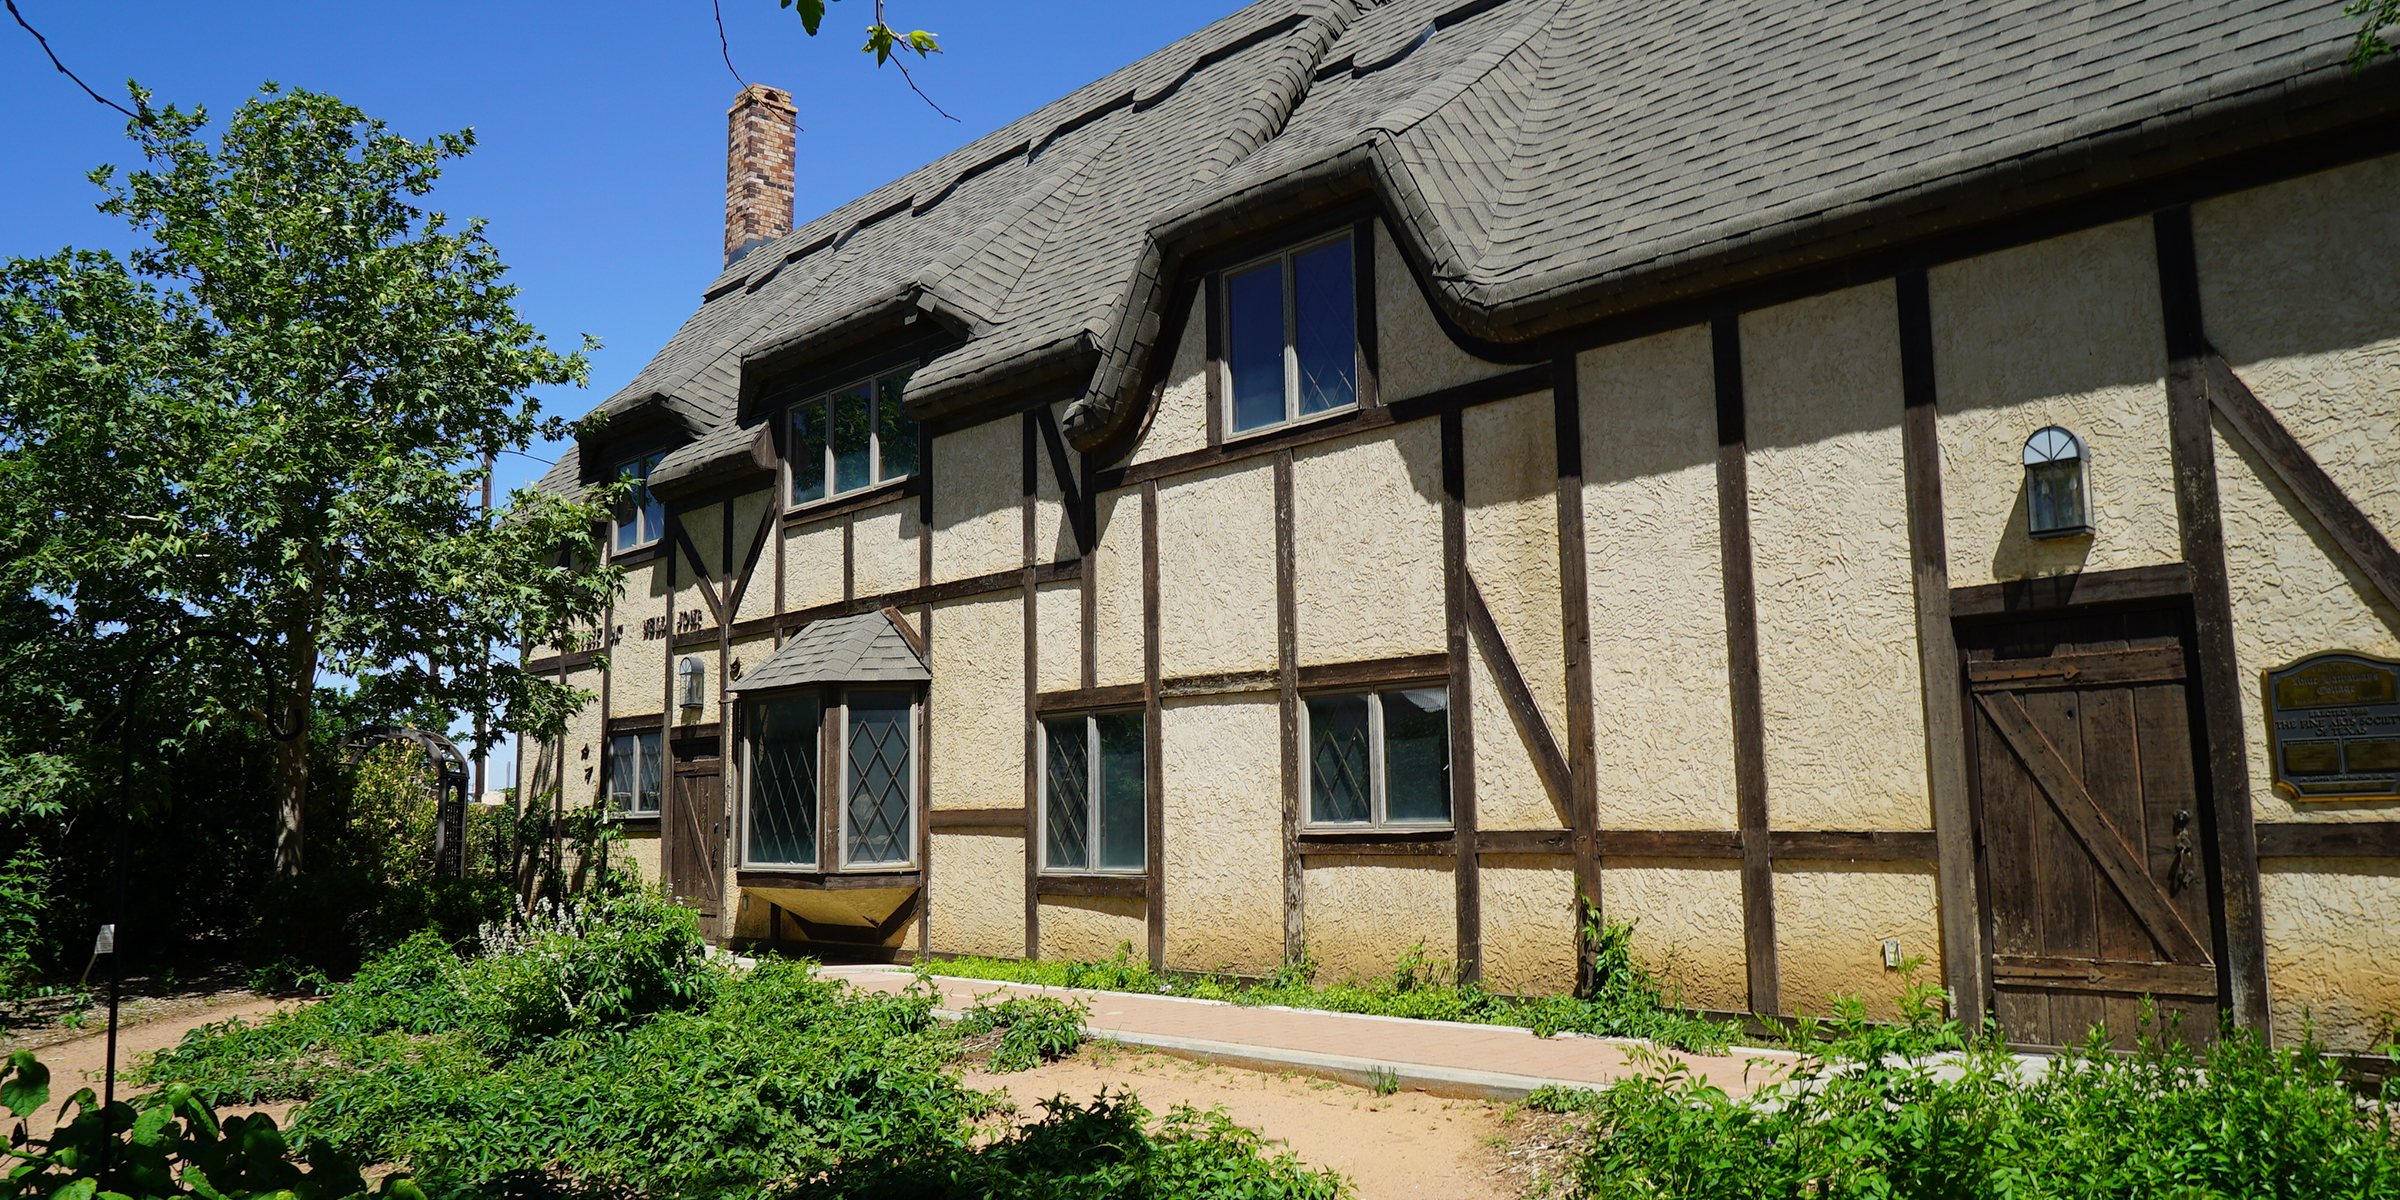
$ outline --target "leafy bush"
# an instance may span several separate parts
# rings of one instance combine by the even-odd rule
[[[1074,1052],[1085,1041],[1085,1020],[1089,1011],[1089,1004],[1068,1002],[1052,997],[1014,997],[994,1002],[981,997],[958,1020],[955,1031],[962,1037],[975,1037],[1001,1031],[989,1060],[989,1069],[1001,1073],[1023,1071]]]
[[[1267,1005],[1529,1028],[1544,1037],[1563,1032],[1646,1038],[1687,1050],[1716,1050],[1728,1044],[1732,1027],[1671,1008],[1659,984],[1632,956],[1630,925],[1595,923],[1586,933],[1595,950],[1594,986],[1589,995],[1519,999],[1489,992],[1472,982],[1459,982],[1451,965],[1418,944],[1402,954],[1390,976],[1318,986],[1313,962],[1288,963],[1266,980],[1245,981],[1226,976],[1168,976],[1153,971],[1124,944],[1112,959],[1100,962],[1025,961],[963,957],[920,968],[921,974],[986,979],[1085,989],[1169,994],[1249,1005]]]
[[[2400,1145],[2390,1107],[2400,1096],[2389,1088],[2370,1106],[2341,1082],[2339,1064],[2312,1044],[2271,1049],[2248,1031],[2232,1030],[2205,1053],[2193,1053],[2173,1029],[2145,1019],[2132,1055],[2112,1053],[2104,1030],[2040,1068],[2014,1057],[1994,1038],[1968,1039],[1956,1024],[1935,1020],[1931,988],[1917,992],[1901,1026],[1870,1025],[1855,1002],[1844,1004],[1828,1046],[1783,1080],[1742,1101],[1670,1064],[1596,1094],[1564,1091],[1536,1098],[1553,1107],[1583,1107],[1596,1114],[1594,1143],[1577,1169],[1578,1196],[1596,1200],[1691,1200],[1812,1196],[1936,1200],[2200,1200],[2219,1197],[2400,1198]]]

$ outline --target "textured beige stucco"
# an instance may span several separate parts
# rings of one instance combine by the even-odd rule
[[[1025,946],[1023,837],[987,831],[957,833],[936,831],[931,834],[931,869],[926,886],[930,918],[931,948],[937,951],[1014,958],[1023,956]]]
[[[614,625],[622,632],[608,653],[610,684],[609,707],[611,716],[659,715],[665,702],[665,658],[669,641],[664,638],[649,638],[644,635],[643,622],[666,616],[664,597],[643,597],[631,606],[621,594],[614,611]],[[578,680],[579,685],[597,692],[596,674],[589,680]]]
[[[854,577],[855,594],[862,597],[888,594],[918,587],[920,572],[918,498],[906,497],[855,514],[853,531]]]
[[[1272,698],[1171,702],[1163,709],[1162,752],[1166,962],[1169,967],[1193,970],[1228,968],[1245,973],[1269,972],[1283,957],[1280,754],[1280,707]]]
[[[1482,982],[1489,990],[1522,995],[1570,993],[1576,981],[1577,916],[1573,874],[1556,859],[1539,856],[1493,855],[1479,860],[1483,953]]]
[[[1565,725],[1564,655],[1558,555],[1555,418],[1551,394],[1545,391],[1472,408],[1463,413],[1466,560],[1497,626],[1553,732],[1563,740]]]
[[[565,732],[563,774],[553,781],[561,784],[560,796],[565,806],[570,809],[592,805],[600,800],[606,750],[605,725],[595,701],[584,706],[568,721]],[[597,693],[600,671],[588,668],[569,672],[569,680],[572,685]],[[650,701],[651,712],[657,711],[658,701],[654,694]]]
[[[1585,352],[1578,357],[1599,807],[1603,826],[1622,828],[1727,828],[1736,824],[1721,564],[1718,542],[1715,416],[1709,330],[1696,326]]]
[[[1196,284],[1186,289],[1188,315],[1170,365],[1163,393],[1149,417],[1149,424],[1128,460],[1136,464],[1207,447],[1206,312]]]
[[[1788,1013],[1827,1013],[1833,996],[1856,996],[1866,1000],[1871,1015],[1890,1017],[1905,983],[1900,972],[1884,968],[1882,941],[1898,939],[1903,958],[1924,958],[1920,981],[1938,983],[1944,978],[1940,961],[1935,868],[1929,863],[1778,863],[1774,871],[1777,947],[1782,1002]]]
[[[1737,861],[1696,861],[1611,858],[1604,865],[1602,905],[1606,921],[1632,925],[1635,958],[1659,977],[1671,1003],[1722,1011],[1747,1011],[1747,964],[1739,867]]]
[[[799,610],[840,601],[844,598],[843,561],[844,524],[841,518],[832,518],[796,527],[785,534],[785,611]],[[765,583],[769,595],[773,592],[771,576]]]
[[[1021,420],[1011,415],[940,436],[933,440],[934,516],[933,575],[936,583],[1018,568],[1023,559]]]
[[[2272,1024],[2279,1042],[2297,1042],[2311,1019],[2318,1038],[2336,1049],[2368,1050],[2385,1036],[2391,1014],[2400,1013],[2400,921],[2400,865],[2385,859],[2269,859],[2264,864],[2261,886]]]
[[[1095,590],[1095,651],[1096,683],[1103,686],[1142,682],[1144,675],[1141,496],[1135,490],[1102,493],[1095,502],[1099,545],[1087,563]]]
[[[1037,562],[1071,561],[1082,555],[1065,514],[1062,490],[1055,466],[1045,444],[1037,444],[1034,551]],[[1052,422],[1062,422],[1067,402],[1061,401],[1052,406]],[[1076,470],[1071,449],[1069,472]]]
[[[2400,309],[2400,213],[2390,202],[2400,181],[2400,158],[2387,157],[2228,196],[2193,206],[2205,320],[2211,340],[2250,389],[2387,536],[2400,534]],[[2249,446],[2220,419],[2216,442],[2238,665],[2245,682],[2306,654],[2339,649],[2400,658],[2400,619]],[[2389,820],[2400,805],[2288,800],[2273,791],[2261,699],[2254,681],[2243,689],[2244,726],[2258,820]],[[2317,875],[2293,874],[2286,890],[2304,889]]]
[[[1492,830],[1561,829],[1573,823],[1550,794],[1536,771],[1532,747],[1505,700],[1480,644],[1469,642],[1477,813],[1481,828]],[[1565,748],[1563,724],[1552,727],[1563,754]]]
[[[624,840],[612,849],[609,867],[612,872],[630,871],[641,886],[656,886],[663,880],[662,845],[659,833],[655,829],[628,833]]]
[[[929,807],[936,808],[1019,807],[1024,801],[1023,607],[1021,594],[1007,594],[995,599],[952,602],[935,608],[931,646],[935,666],[929,692],[931,736]]]
[[[763,634],[754,637],[734,640],[729,644],[729,657],[732,662],[738,662],[745,674],[764,664],[778,647],[772,634]],[[724,675],[728,686],[740,686],[729,664]],[[712,657],[711,666],[713,684],[715,667]],[[738,717],[739,698],[735,697]]]
[[[2164,395],[2165,355],[2152,228],[2146,219],[2106,226],[1937,267],[1929,278],[1950,581],[1955,586],[2181,560]],[[2082,436],[2090,452],[2089,495],[2096,531],[2094,537],[2033,541],[2025,531],[2022,446],[2031,433],[2055,423]]]
[[[1262,457],[1161,482],[1158,494],[1161,671],[1168,676],[1274,668],[1277,651],[1275,580],[1275,512],[1271,460]]]
[[[1082,591],[1080,583],[1066,582],[1040,586],[1037,590],[1037,688],[1045,692],[1081,687],[1081,653]]]
[[[1147,921],[1144,901],[1138,898],[1052,896],[1042,898],[1038,920],[1040,957],[1048,960],[1091,961],[1108,959],[1129,947],[1131,960],[1143,961],[1147,954]]]
[[[1294,453],[1295,615],[1299,663],[1312,664],[1439,652],[1445,650],[1438,422],[1417,422],[1299,448]]]
[[[1384,400],[1402,399],[1513,369],[1510,365],[1485,362],[1464,352],[1441,329],[1396,246],[1380,222],[1376,222],[1376,314],[1380,369],[1378,381]]]
[[[1320,965],[1320,983],[1388,976],[1402,954],[1421,944],[1427,956],[1449,962],[1456,950],[1456,896],[1451,857],[1330,856],[1309,858],[1303,875],[1306,950]]]
[[[1902,409],[1895,290],[1888,281],[1744,314],[1741,332],[1749,449],[1748,473],[1769,813],[1777,828],[1927,828],[1930,821],[1900,429]]]
[[[757,542],[759,527],[775,500],[774,489],[766,488],[735,500],[734,565],[738,572],[748,561],[750,575],[735,613],[736,623],[772,615],[775,610],[775,540],[780,534],[780,527],[769,532],[767,541]],[[747,559],[754,541],[760,548],[754,563]]]

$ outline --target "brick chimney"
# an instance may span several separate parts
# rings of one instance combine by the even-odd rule
[[[728,154],[724,244],[726,265],[730,265],[755,244],[780,237],[791,230],[794,199],[796,109],[788,92],[760,85],[747,85],[728,112]]]

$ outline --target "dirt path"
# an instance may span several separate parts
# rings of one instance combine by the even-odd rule
[[[1135,1048],[1096,1044],[1067,1059],[1025,1072],[1001,1075],[969,1070],[963,1082],[982,1091],[1006,1090],[1028,1119],[1039,1115],[1039,1101],[1059,1095],[1087,1104],[1103,1089],[1134,1092],[1155,1115],[1177,1106],[1223,1107],[1229,1116],[1312,1166],[1330,1168],[1350,1177],[1363,1200],[1403,1197],[1443,1197],[1458,1200],[1511,1200],[1540,1192],[1535,1185],[1562,1172],[1575,1129],[1567,1120],[1491,1102],[1441,1099],[1410,1091],[1379,1097],[1365,1089],[1295,1074],[1268,1074],[1204,1064]]]
[[[188,1031],[203,1025],[235,1018],[255,1022],[305,1001],[259,997],[248,992],[210,998],[208,1003],[184,1007],[169,1016],[139,1024],[120,1024],[118,1043],[119,1095],[135,1092],[123,1078],[140,1057],[177,1044]],[[102,1089],[106,1052],[105,1028],[66,1040],[43,1040],[32,1046],[0,1042],[0,1053],[34,1047],[38,1059],[50,1070],[52,1103],[27,1122],[30,1135],[44,1138],[54,1126],[60,1104],[80,1088],[89,1087],[97,1094]],[[279,1105],[256,1109],[224,1109],[222,1116],[255,1111],[270,1112],[283,1124],[290,1105]]]

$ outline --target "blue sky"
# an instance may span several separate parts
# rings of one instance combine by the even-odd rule
[[[480,146],[445,175],[430,204],[457,217],[481,216],[520,293],[520,311],[562,348],[589,332],[606,344],[592,361],[591,388],[543,394],[545,411],[578,414],[628,380],[692,310],[721,263],[725,114],[738,86],[721,55],[710,0],[351,3],[344,0],[16,0],[67,66],[112,99],[134,77],[163,101],[228,113],[266,81],[333,93],[413,138],[472,126]],[[773,0],[720,0],[734,67],[748,80],[790,89],[800,110],[796,211],[803,222],[1241,7],[1241,0],[1048,0],[887,0],[891,23],[938,33],[947,53],[911,71],[957,122],[940,117],[858,49],[872,0],[835,0],[816,39]],[[54,72],[31,36],[8,21],[0,34],[0,256],[45,255],[67,245],[124,249],[132,239],[121,221],[92,211],[99,194],[83,177],[97,163],[133,164],[123,120]],[[546,464],[513,458],[499,469],[503,487],[530,481]]]

